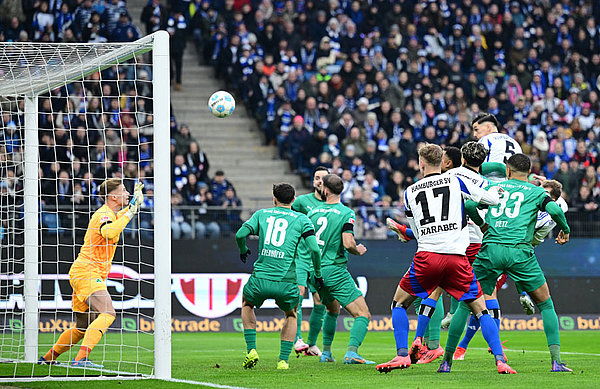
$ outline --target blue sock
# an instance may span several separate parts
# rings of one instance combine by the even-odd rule
[[[525,292],[522,292],[521,291],[520,296],[524,296],[527,295],[527,292],[523,291]]]
[[[503,356],[503,352],[501,342],[499,336],[499,330],[494,321],[489,314],[483,314],[479,319],[480,324],[482,333],[486,341],[491,348],[492,352],[495,356]]]
[[[459,345],[459,347],[466,349],[467,349],[470,342],[480,327],[480,323],[479,322],[475,316],[471,316],[468,324],[466,332],[464,336]]]
[[[497,299],[491,299],[485,301],[486,305],[486,307],[492,316],[492,317],[499,329],[500,327],[500,307]]]
[[[423,337],[431,318],[429,315],[432,315],[435,310],[437,302],[435,299],[427,298],[422,301],[420,305],[417,325],[416,334],[415,338],[419,337]]]
[[[415,236],[413,231],[411,230],[413,229],[407,228],[406,230],[406,234],[409,238],[414,239],[415,239]]]
[[[397,351],[398,355],[404,356],[408,356],[408,342],[409,322],[406,310],[404,307],[394,307],[392,311],[392,320],[393,328]],[[405,354],[401,355],[400,353]]]

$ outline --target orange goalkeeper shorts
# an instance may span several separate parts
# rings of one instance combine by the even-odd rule
[[[87,302],[88,299],[91,294],[98,291],[103,290],[107,291],[106,280],[96,273],[89,271],[71,271],[69,274],[69,278],[70,284],[73,290],[72,299],[72,310],[75,312],[85,312],[89,311],[89,306]]]

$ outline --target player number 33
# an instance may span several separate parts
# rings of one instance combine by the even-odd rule
[[[520,192],[513,192],[512,194],[504,190],[500,195],[500,203],[498,206],[491,209],[491,214],[495,217],[500,217],[503,213],[509,218],[516,218],[519,214],[521,204],[524,199],[524,194]],[[507,203],[511,199],[513,202],[512,207],[507,207]]]

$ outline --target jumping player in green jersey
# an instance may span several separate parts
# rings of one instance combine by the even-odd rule
[[[324,286],[319,292],[322,302],[327,308],[323,326],[323,350],[320,362],[335,362],[331,350],[331,346],[334,337],[341,304],[355,319],[350,335],[350,339],[347,351],[344,357],[344,364],[373,364],[374,362],[366,360],[358,354],[358,349],[366,335],[371,315],[365,300],[355,282],[347,269],[348,252],[355,255],[364,255],[368,249],[362,244],[357,245],[354,238],[354,226],[356,217],[354,211],[340,203],[340,195],[343,189],[343,183],[340,177],[333,174],[329,174],[323,177],[323,193],[327,202],[320,207],[312,210],[308,215],[315,226],[317,242],[321,250],[322,268]]]
[[[273,186],[273,208],[263,209],[254,213],[251,218],[242,225],[236,234],[236,242],[240,251],[240,259],[245,263],[250,253],[245,241],[248,235],[259,235],[259,249],[258,258],[254,264],[253,272],[243,289],[242,319],[244,330],[244,336],[247,346],[247,354],[243,364],[243,368],[253,368],[260,359],[256,350],[256,318],[253,307],[260,307],[266,299],[272,298],[285,313],[285,321],[281,333],[281,345],[277,369],[289,369],[288,360],[292,349],[296,326],[296,309],[300,298],[296,278],[296,257],[300,241],[304,240],[310,252],[314,268],[314,281],[319,290],[322,286],[320,252],[313,225],[306,215],[290,210],[295,197],[295,190],[290,184],[282,183]]]
[[[484,222],[476,211],[477,205],[468,201],[465,207],[472,220],[486,230],[483,241],[483,245],[476,258],[473,267],[486,298],[490,298],[499,276],[504,272],[513,279],[519,292],[527,291],[540,310],[552,360],[551,372],[565,372],[572,371],[563,364],[560,357],[559,323],[544,275],[535,256],[532,241],[539,211],[546,211],[561,229],[555,243],[562,244],[568,243],[570,230],[562,209],[546,193],[544,189],[528,182],[531,165],[530,159],[525,154],[516,154],[507,159],[507,181],[496,184],[504,190],[500,204],[489,208]],[[451,360],[466,321],[466,315],[458,315],[458,310],[451,324],[446,349],[445,361]],[[462,304],[459,310],[465,310]]]
[[[325,310],[325,306],[321,304],[320,298],[314,285],[308,281],[310,277],[314,272],[311,259],[310,252],[302,241],[298,250],[298,257],[296,261],[297,281],[301,297],[297,311],[297,327],[296,340],[294,347],[296,354],[304,353],[305,355],[316,356],[320,356],[321,352],[316,344],[318,336],[322,327]],[[305,214],[325,203],[321,196],[322,186],[322,178],[329,173],[327,167],[320,166],[315,169],[313,177],[313,182],[314,192],[298,196],[292,205],[292,210]],[[309,321],[309,326],[308,344],[303,341],[301,332],[303,296],[307,287],[310,289],[313,297],[314,304]]]

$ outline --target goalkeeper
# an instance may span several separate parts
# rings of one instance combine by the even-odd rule
[[[88,356],[115,319],[115,311],[106,286],[106,282],[121,232],[137,212],[143,200],[143,184],[137,182],[132,200],[127,204],[130,194],[118,177],[104,180],[99,189],[99,194],[105,204],[93,213],[89,223],[80,252],[69,272],[69,279],[73,290],[72,301],[72,308],[76,318],[76,327],[64,331],[51,349],[39,359],[39,364],[54,364],[59,356],[83,339],[80,350],[72,362],[72,366],[92,368],[102,368],[103,366],[89,361]]]

